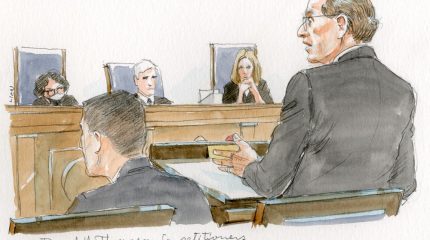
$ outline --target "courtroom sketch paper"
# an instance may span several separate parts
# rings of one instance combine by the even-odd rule
[[[280,239],[288,235],[308,239],[316,235],[335,240],[344,234],[358,239],[358,234],[369,239],[424,238],[428,231],[424,224],[428,184],[426,156],[427,115],[423,114],[427,105],[428,73],[424,64],[429,61],[424,49],[416,49],[428,39],[425,20],[421,27],[414,23],[423,17],[426,3],[373,1],[375,13],[356,6],[349,12],[347,4],[366,4],[370,1],[346,1],[330,5],[331,0],[321,0],[259,3],[255,1],[234,3],[220,2],[198,3],[194,1],[163,3],[148,1],[125,4],[112,1],[74,4],[47,2],[51,16],[30,17],[32,12],[43,12],[43,8],[30,2],[0,3],[4,30],[13,34],[5,36],[0,59],[2,84],[8,95],[2,95],[4,106],[1,143],[5,161],[1,177],[7,185],[2,192],[2,237],[13,239]],[[233,59],[242,50],[257,50],[263,74],[275,104],[247,103],[221,104],[224,86],[231,81],[233,63],[224,61],[220,49],[234,47]],[[55,73],[67,80],[71,87],[63,93],[64,84],[54,81],[42,90],[51,97],[71,95],[79,105],[31,106],[35,99],[34,82],[44,73]],[[139,94],[139,83],[154,79],[146,85],[154,97]],[[135,72],[135,67],[147,60],[152,66]],[[358,30],[357,19],[371,28]],[[94,110],[88,110],[93,98],[99,100]],[[141,201],[149,196],[157,196],[154,201]],[[188,205],[185,216],[179,203]],[[327,53],[328,45],[335,46],[335,51]],[[158,103],[155,96],[165,98],[166,102]],[[56,21],[64,16],[73,22]],[[412,229],[410,236],[399,229]],[[22,26],[22,32],[15,34],[18,25]],[[346,9],[335,9],[342,3]]]

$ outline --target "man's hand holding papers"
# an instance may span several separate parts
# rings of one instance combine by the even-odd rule
[[[256,160],[258,156],[254,149],[252,149],[250,145],[242,139],[241,140],[240,136],[236,133],[227,137],[225,141],[232,141],[239,147],[238,151],[227,150],[219,149],[214,149],[213,152],[214,155],[224,157],[220,159],[218,158],[213,158],[213,162],[219,166],[218,168],[222,171],[228,172],[238,176],[242,177],[246,166],[250,163]]]

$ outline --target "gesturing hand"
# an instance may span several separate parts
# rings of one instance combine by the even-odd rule
[[[223,171],[228,172],[241,177],[243,176],[243,173],[246,166],[257,159],[257,154],[254,149],[252,149],[250,145],[242,139],[236,133],[226,139],[226,141],[234,141],[238,145],[239,149],[237,152],[234,152],[222,150],[214,150],[212,154],[220,156],[227,158],[221,160],[217,159],[213,159],[213,162],[219,166],[218,168]]]

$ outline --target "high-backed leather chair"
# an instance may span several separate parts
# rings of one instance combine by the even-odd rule
[[[37,97],[33,93],[35,82],[40,75],[49,71],[53,71],[58,73],[65,77],[66,77],[66,50],[64,49],[31,48],[25,47],[16,47],[14,50],[14,99],[16,105],[31,105]]]
[[[242,49],[254,50],[254,51],[258,50],[256,44],[219,44],[211,43],[210,46],[210,58],[211,68],[210,72],[211,76],[211,85],[212,89],[219,89],[219,91],[222,95],[224,92],[224,85],[231,81],[231,73],[237,53]]]

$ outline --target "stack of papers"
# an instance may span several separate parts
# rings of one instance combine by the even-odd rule
[[[218,169],[218,165],[211,162],[199,162],[197,163],[187,163],[167,164],[167,167],[171,170],[198,183],[203,190],[204,191],[221,201],[252,198],[262,198],[253,189],[243,184],[241,178],[229,173],[224,172]],[[169,169],[165,169],[170,172]]]

